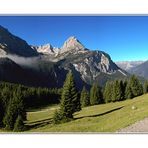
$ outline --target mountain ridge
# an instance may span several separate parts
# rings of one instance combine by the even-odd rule
[[[8,53],[15,54],[21,56],[27,57],[38,56],[38,53],[31,48],[26,41],[12,34],[8,31],[9,30],[1,26],[0,27],[0,51],[1,55],[3,53],[5,56]]]
[[[4,36],[5,42],[0,39],[0,44],[4,46],[6,42],[9,45],[7,50],[4,48],[1,50],[7,53],[3,55],[9,58],[20,66],[24,68],[25,66],[25,70],[32,72],[45,86],[49,86],[48,83],[52,82],[52,87],[60,87],[62,86],[66,76],[66,74],[70,69],[74,74],[79,88],[83,88],[83,85],[89,86],[96,82],[101,83],[103,86],[108,79],[125,78],[128,76],[128,73],[120,68],[114,63],[109,55],[103,51],[87,49],[76,37],[72,36],[66,40],[61,48],[55,47],[48,43],[44,45],[38,46],[32,46],[34,45],[29,46],[26,41],[23,41],[19,38],[13,35],[7,31],[2,31],[2,34],[0,31],[0,36]],[[18,45],[15,49],[11,47],[15,47],[17,40]],[[35,55],[29,54],[31,50]],[[22,59],[26,63],[21,62]],[[24,48],[21,48],[21,45],[24,46]],[[13,58],[15,54],[17,57]],[[33,59],[34,56],[38,58]],[[1,53],[0,51],[1,56],[3,56]],[[46,81],[47,78],[47,83]]]
[[[115,62],[119,67],[129,72],[130,72],[130,69],[135,67],[145,62],[146,61],[138,60],[136,61],[121,61]]]

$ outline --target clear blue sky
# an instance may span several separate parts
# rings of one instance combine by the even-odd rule
[[[76,36],[87,48],[94,49],[102,50],[108,53],[114,61],[133,60],[148,60],[148,16],[0,16],[0,24],[6,28],[12,33],[24,39],[30,44],[35,45],[39,45],[49,43],[56,47],[61,47],[66,39],[71,36]]]

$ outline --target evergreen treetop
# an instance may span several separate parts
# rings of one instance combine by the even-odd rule
[[[91,105],[95,105],[99,104],[103,102],[103,97],[102,93],[101,88],[98,84],[94,83],[91,88],[90,93],[90,103]]]

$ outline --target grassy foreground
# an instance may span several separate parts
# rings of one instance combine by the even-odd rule
[[[106,104],[87,107],[82,109],[80,112],[75,113],[74,117],[75,119],[74,120],[70,122],[57,125],[53,125],[51,121],[52,121],[52,116],[57,106],[48,107],[44,109],[32,112],[28,112],[27,115],[27,119],[28,119],[26,123],[30,128],[27,132],[115,132],[135,122],[145,118],[146,117],[148,117],[148,94],[141,96],[133,99],[120,102]],[[132,109],[134,105],[135,109]]]
[[[97,105],[83,108],[80,112],[75,113],[74,118],[74,120],[70,122],[57,125],[53,125],[52,122],[52,117],[54,112],[58,107],[57,105],[53,106],[50,106],[39,110],[35,110],[27,112],[27,120],[25,124],[30,128],[24,132],[32,132],[30,133],[37,132],[52,132],[50,133],[57,132],[55,133],[64,132],[115,132],[125,127],[145,118],[146,117],[148,117],[148,94],[145,95],[141,96],[133,99],[120,102],[104,104],[102,105]],[[0,132],[7,132],[6,130],[0,129]],[[135,109],[132,109],[134,105]]]

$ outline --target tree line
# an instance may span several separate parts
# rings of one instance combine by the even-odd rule
[[[108,81],[105,86],[106,87],[102,88],[96,83],[93,84],[90,90],[90,93],[84,86],[81,92],[79,93],[76,89],[74,78],[72,72],[69,72],[65,81],[63,88],[62,94],[61,96],[60,109],[56,110],[54,115],[53,118],[53,122],[56,124],[66,122],[72,120],[74,112],[79,111],[84,107],[92,105],[96,105],[99,104],[112,102],[121,101],[128,99],[132,99],[133,98],[141,95],[144,93],[148,93],[148,81],[145,82],[144,85],[141,84],[139,79],[134,75],[131,76],[130,79],[124,81],[120,80]]]

